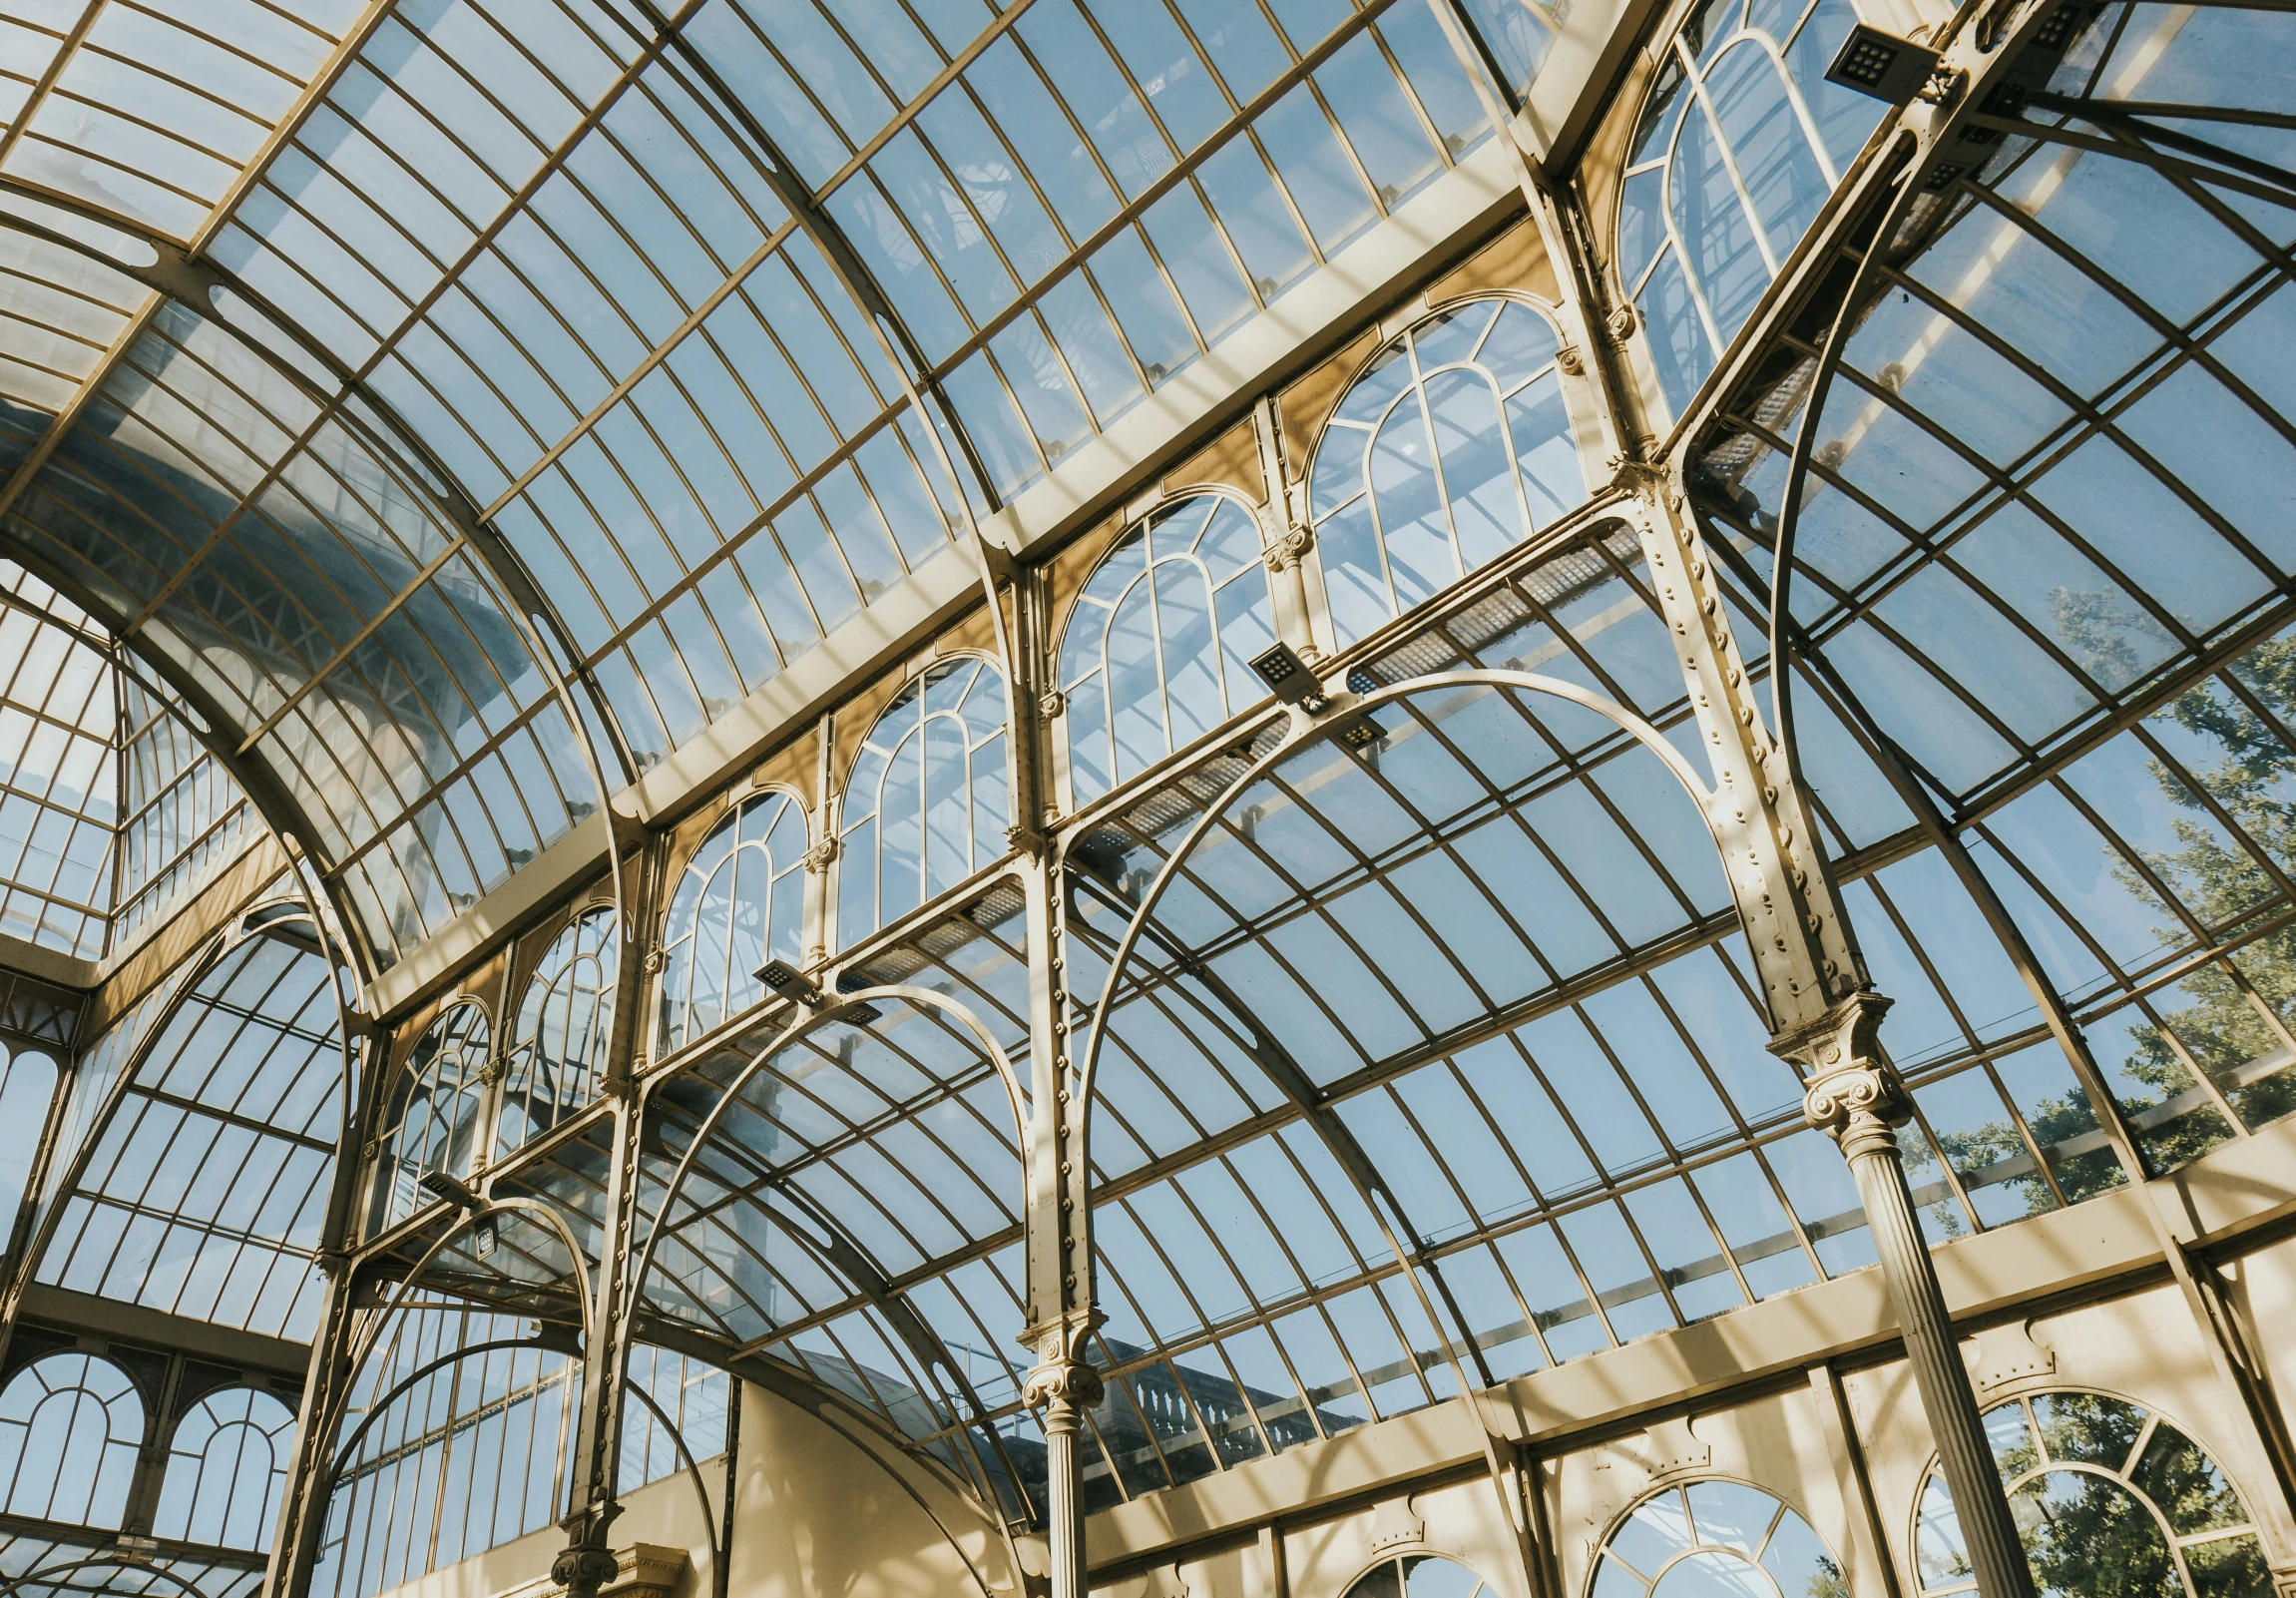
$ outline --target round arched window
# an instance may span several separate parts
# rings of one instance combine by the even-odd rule
[[[460,1179],[471,1175],[479,1135],[492,1030],[483,1007],[466,1000],[449,1006],[427,1026],[404,1064],[384,1130],[370,1198],[369,1237],[407,1218],[431,1201],[417,1186],[426,1172],[443,1171]]]
[[[142,1400],[130,1376],[111,1361],[75,1350],[46,1355],[14,1374],[0,1392],[0,1509],[15,1515],[108,1528],[121,1526],[145,1425]]]
[[[961,657],[934,666],[895,696],[864,742],[847,786],[841,816],[837,934],[841,947],[850,945],[1004,855],[1012,816],[1007,768],[1005,686],[998,669],[979,658]]]
[[[614,1010],[618,952],[615,910],[603,906],[579,914],[548,947],[529,982],[518,1013],[513,1045],[497,1117],[495,1148],[499,1157],[555,1124],[596,1097],[605,1071]]]
[[[58,1062],[44,1049],[12,1046],[0,1040],[0,1237],[8,1237],[27,1189],[58,1080]]]
[[[657,1048],[664,1052],[680,1047],[764,998],[754,973],[771,958],[784,959],[793,966],[801,962],[804,872],[808,835],[803,808],[791,795],[773,791],[747,799],[703,839],[679,882],[666,919]]]
[[[1089,802],[1267,696],[1248,662],[1275,642],[1271,597],[1257,521],[1248,508],[1224,496],[1207,494],[1180,499],[1127,531],[1087,582],[1067,625],[1061,661],[1072,788],[1077,803]]]
[[[1542,312],[1520,301],[1484,298],[1445,308],[1403,333],[1378,352],[1343,397],[1319,442],[1310,476],[1310,511],[1335,639],[1343,648],[1481,566],[1586,500],[1587,486],[1559,385],[1557,333]]]
[[[1667,402],[1679,417],[1883,115],[1882,102],[1826,81],[1824,74],[1859,15],[1849,0],[1706,0],[1670,42],[1636,124],[1619,203],[1616,262],[1622,283],[1640,311]]]
[[[1345,1598],[1500,1598],[1497,1590],[1466,1566],[1443,1557],[1424,1554],[1407,1554],[1383,1561],[1361,1576],[1350,1588]]]
[[[266,1545],[285,1479],[295,1420],[294,1412],[276,1396],[243,1387],[229,1387],[200,1398],[177,1423],[154,1529],[160,1537],[250,1549]]]
[[[2273,1586],[2255,1529],[2237,1492],[2207,1453],[2175,1426],[2143,1407],[2106,1394],[2066,1391],[2013,1400],[1986,1411],[1986,1427],[2038,1588],[2042,1593],[2116,1598],[2268,1598]],[[1925,1598],[1976,1592],[1976,1580],[1946,1483],[1934,1465],[1922,1492],[1915,1530],[1916,1561]]]
[[[1614,1527],[1599,1558],[1591,1588],[1592,1598],[1848,1598],[1849,1588],[1839,1564],[1806,1520],[1773,1494],[1740,1482],[1712,1478],[1661,1491],[1642,1501]]]

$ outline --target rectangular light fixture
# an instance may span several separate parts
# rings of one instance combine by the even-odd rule
[[[459,1179],[441,1169],[423,1172],[417,1179],[418,1186],[435,1197],[466,1211],[480,1208],[481,1201],[475,1192]]]
[[[1914,42],[1862,23],[1855,25],[1824,75],[1827,81],[1899,106],[1910,103],[1928,82],[1940,59],[1938,53]]]
[[[1252,660],[1251,668],[1269,690],[1286,703],[1297,705],[1313,714],[1328,701],[1320,682],[1310,667],[1286,644],[1279,642]]]
[[[841,995],[850,995],[877,985],[868,974],[856,967],[846,967],[838,972],[835,981],[836,990]],[[873,1004],[862,1004],[849,1007],[840,1018],[852,1025],[864,1026],[881,1019],[882,1012]]]
[[[785,961],[775,958],[753,973],[757,982],[778,996],[791,999],[811,1007],[818,1007],[823,997],[819,988]]]

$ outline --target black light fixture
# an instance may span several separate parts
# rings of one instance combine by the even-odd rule
[[[1320,711],[1329,702],[1320,682],[1311,668],[1286,644],[1279,642],[1250,661],[1251,667],[1268,689],[1284,702],[1298,706],[1312,715]]]
[[[821,989],[784,960],[774,959],[761,967],[753,974],[758,982],[778,996],[794,1000],[809,1007],[818,1007],[823,1001]]]
[[[478,1195],[464,1182],[442,1169],[423,1172],[417,1179],[418,1186],[435,1197],[466,1211],[479,1208],[482,1202]]]
[[[1912,41],[1862,23],[1855,25],[1824,75],[1827,81],[1900,107],[1911,102],[1926,86],[1940,61],[1938,53]]]
[[[856,993],[878,985],[868,974],[857,967],[847,967],[838,971],[834,986],[840,995]],[[855,1025],[866,1025],[881,1019],[882,1012],[873,1004],[854,1005],[841,1013],[840,1019]]]
[[[582,1355],[582,1332],[578,1326],[547,1320],[530,1323],[530,1334],[537,1345],[543,1349],[578,1358]]]
[[[1343,717],[1335,729],[1334,738],[1346,749],[1359,752],[1369,750],[1378,744],[1385,736],[1385,728],[1369,714],[1359,712]],[[1359,697],[1377,692],[1383,685],[1373,673],[1364,667],[1356,667],[1347,673],[1346,686],[1348,693]]]

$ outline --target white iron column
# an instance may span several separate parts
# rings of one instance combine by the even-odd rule
[[[1837,1140],[1857,1182],[1882,1272],[1984,1598],[2036,1598],[2033,1583],[1927,1247],[1918,1229],[1894,1129],[1911,1118],[1905,1090],[1877,1046],[1876,1031],[1890,1001],[1870,988],[1813,832],[1789,752],[1771,740],[1731,631],[1727,604],[1672,471],[1631,463],[1620,474],[1660,609],[1673,641],[1716,783],[1705,808],[1759,973],[1772,1028],[1771,1050],[1794,1065],[1803,1078],[1807,1119]]]
[[[1881,1272],[1954,1502],[1962,1534],[1982,1595],[2033,1598],[2031,1574],[1925,1240],[1919,1230],[1895,1129],[1911,1120],[1911,1105],[1899,1076],[1875,1048],[1875,1034],[1890,999],[1863,991],[1845,1000],[1803,1033],[1773,1040],[1772,1048],[1801,1067],[1806,1082],[1805,1117],[1838,1144],[1857,1184]]]

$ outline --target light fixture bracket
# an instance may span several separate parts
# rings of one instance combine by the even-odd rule
[[[1897,106],[1905,106],[1924,94],[1940,62],[1939,53],[1925,46],[1863,23],[1855,24],[1824,75],[1826,81]]]

